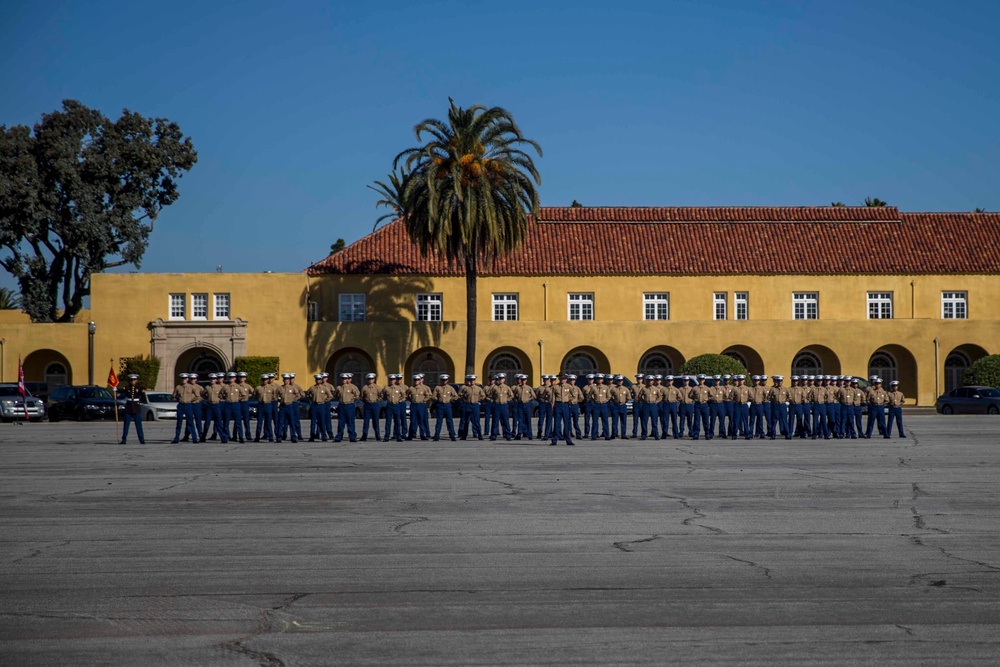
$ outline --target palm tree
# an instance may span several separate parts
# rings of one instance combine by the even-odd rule
[[[467,326],[466,373],[475,373],[477,305],[477,281],[480,268],[489,267],[495,258],[516,250],[526,237],[529,216],[538,212],[539,197],[535,186],[542,182],[531,156],[521,148],[530,147],[541,157],[542,149],[535,141],[525,138],[510,112],[502,108],[477,105],[464,109],[449,98],[450,105],[447,122],[428,118],[414,127],[417,141],[426,143],[403,151],[394,159],[390,185],[377,183],[384,198],[379,203],[402,215],[410,238],[424,254],[435,253],[461,265],[465,271],[467,294]],[[395,179],[395,170],[401,166],[401,175]]]
[[[877,198],[866,197],[863,204],[867,207],[885,207],[889,205],[884,201]]]
[[[19,296],[15,291],[8,288],[0,287],[0,310],[16,310],[21,309],[21,300]]]
[[[379,194],[382,198],[376,202],[376,208],[383,207],[389,208],[389,212],[377,218],[373,230],[384,221],[396,219],[403,216],[403,196],[406,185],[407,173],[402,168],[397,172],[395,166],[393,170],[388,176],[388,182],[376,181],[373,185],[366,186]]]

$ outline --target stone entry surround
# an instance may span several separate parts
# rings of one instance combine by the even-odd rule
[[[193,348],[204,348],[218,355],[227,369],[232,368],[235,358],[247,355],[246,338],[248,322],[240,318],[223,321],[167,321],[158,318],[147,325],[151,332],[151,354],[161,360],[161,367],[157,382],[156,389],[162,391],[170,390],[176,383],[176,373],[188,370],[175,368],[178,358],[185,352]]]

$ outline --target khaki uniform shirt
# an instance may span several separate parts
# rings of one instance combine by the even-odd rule
[[[224,403],[239,403],[242,392],[237,384],[227,384],[221,385],[220,397]]]
[[[790,401],[792,404],[799,405],[807,401],[807,388],[800,386],[794,386],[789,388],[790,396]]]
[[[570,386],[573,392],[574,403],[579,404],[583,402],[584,398],[582,392],[580,388],[574,384]]]
[[[733,386],[733,401],[740,403],[748,403],[751,399],[751,388],[745,385],[741,386]]]
[[[594,392],[598,386],[595,384],[588,384],[583,387],[582,392],[585,401],[590,402],[594,402]]]
[[[332,397],[331,393],[325,384],[321,383],[310,386],[304,393],[304,395],[309,397],[314,404],[322,405],[330,401]]]
[[[407,395],[407,390],[405,386],[401,385],[390,385],[383,389],[381,396],[389,405],[396,405],[405,402]]]
[[[449,404],[454,401],[458,401],[458,394],[450,384],[445,384],[443,385],[439,385],[433,389],[433,397],[436,402],[442,404]]]
[[[258,399],[259,403],[268,404],[277,400],[277,387],[272,384],[262,384],[255,389],[254,396]]]
[[[480,386],[476,384],[462,386],[459,391],[459,398],[463,401],[470,404],[477,404],[481,402],[485,399],[485,390]]]
[[[205,399],[211,404],[219,404],[221,401],[221,396],[220,394],[222,385],[216,383],[208,385],[205,389]]]
[[[494,385],[491,398],[495,403],[503,405],[513,401],[513,392],[510,386],[504,383],[505,384]]]
[[[704,385],[698,385],[689,389],[688,395],[696,403],[707,403],[709,400],[710,388]]]
[[[281,385],[277,387],[277,393],[280,404],[289,405],[301,399],[303,395],[302,389],[293,383],[288,385]]]
[[[354,404],[360,397],[361,393],[358,387],[352,383],[350,384],[342,384],[332,389],[332,397],[338,399],[340,403],[349,404]]]
[[[594,403],[601,404],[607,404],[611,399],[611,387],[602,384],[600,385],[595,385],[591,393],[591,399]]]
[[[640,389],[639,396],[639,402],[646,404],[656,404],[662,401],[663,396],[662,393],[662,387],[652,386],[644,386]]]
[[[383,400],[382,396],[383,394],[383,388],[376,384],[366,384],[361,389],[361,397],[364,403],[374,403]]]
[[[809,400],[811,403],[822,404],[827,402],[827,395],[826,388],[821,386],[814,386],[810,388],[809,395]]]
[[[672,384],[671,384],[661,387],[662,391],[662,401],[670,403],[677,403],[681,402],[683,398],[682,394],[683,394],[682,390]]]
[[[616,405],[625,405],[632,396],[631,390],[623,385],[619,386],[615,386],[611,387],[611,401]]]
[[[630,389],[632,397],[634,401],[639,401],[639,394],[643,386],[638,383],[634,383]]]
[[[790,396],[790,389],[786,387],[776,387],[772,386],[769,391],[769,400],[773,403],[784,403],[789,402]]]
[[[411,403],[420,404],[427,404],[430,400],[432,396],[432,392],[431,388],[424,384],[419,384],[412,387],[408,388],[407,395]]]
[[[891,407],[901,407],[904,403],[905,398],[901,391],[896,390],[888,393],[888,405]]]
[[[720,403],[726,400],[727,392],[725,388],[720,385],[716,385],[709,388],[708,401],[712,403]]]
[[[872,405],[885,405],[889,399],[888,393],[883,389],[873,389],[868,396],[868,403]]]
[[[515,402],[523,404],[529,403],[537,397],[533,388],[526,384],[523,385],[518,385],[512,388],[513,396]]]
[[[545,403],[551,403],[552,387],[548,385],[544,385],[539,387],[537,391],[537,396],[539,401]]]
[[[240,392],[240,401],[248,401],[253,395],[254,388],[253,385],[245,383],[237,383],[237,386]]]
[[[851,388],[850,390],[852,398],[852,406],[859,406],[863,405],[865,398],[865,392],[858,388]]]
[[[571,404],[575,402],[575,394],[574,389],[579,389],[569,384],[555,385],[553,388],[551,401],[553,405],[556,403],[564,403]]]
[[[769,391],[767,387],[755,386],[750,388],[750,402],[754,404],[761,404],[767,401]]]
[[[682,388],[679,388],[681,393],[681,403],[688,405],[693,404],[694,400],[690,393],[693,388],[689,386],[686,382]]]

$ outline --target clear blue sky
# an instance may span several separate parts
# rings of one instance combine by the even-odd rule
[[[117,118],[122,108],[174,120],[192,137],[201,159],[180,184],[181,198],[160,216],[141,270],[156,271],[296,271],[325,256],[338,236],[352,242],[373,228],[376,195],[365,186],[385,176],[396,152],[415,143],[411,127],[425,117],[445,118],[449,95],[460,104],[503,105],[515,115],[526,135],[542,143],[542,204],[631,205],[827,205],[836,199],[855,205],[871,194],[909,211],[1000,209],[1000,39],[1000,2],[754,2],[750,0],[670,2],[291,2],[15,2],[0,8],[0,124],[32,124],[71,97]]]

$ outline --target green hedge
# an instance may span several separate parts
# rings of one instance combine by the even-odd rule
[[[680,369],[680,374],[691,375],[703,374],[707,375],[738,374],[746,374],[747,370],[743,365],[731,357],[721,354],[703,354],[688,360]]]
[[[120,382],[120,386],[127,384],[127,375],[132,374],[138,374],[140,387],[152,390],[156,385],[161,365],[160,359],[153,357],[144,357],[140,355],[136,357],[123,359],[121,376],[119,378]]]
[[[255,385],[260,383],[260,376],[264,373],[277,373],[279,368],[279,357],[275,356],[244,356],[246,357],[236,357],[234,367],[235,372],[244,372],[248,373],[248,381]]]
[[[973,363],[969,368],[964,375],[963,381],[963,385],[988,386],[1000,389],[1000,354],[996,355],[991,355],[981,358]]]

